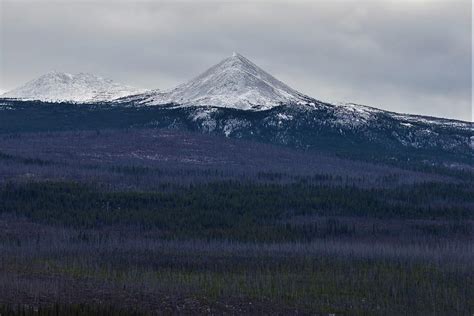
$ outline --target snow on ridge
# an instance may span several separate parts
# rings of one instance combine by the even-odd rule
[[[159,105],[173,103],[185,106],[211,106],[242,109],[243,110],[266,110],[282,104],[296,103],[307,104],[309,98],[281,82],[238,53],[233,53],[233,55],[223,60],[195,78],[168,91],[147,95],[141,103],[147,105]]]
[[[348,124],[354,126],[360,126],[368,123],[372,120],[376,119],[378,114],[382,113],[396,120],[400,121],[400,125],[409,128],[418,123],[434,126],[440,126],[453,127],[473,130],[474,126],[472,122],[466,122],[452,119],[433,117],[421,115],[397,113],[369,106],[352,103],[340,102],[332,103],[335,110],[335,114],[338,119],[340,124]]]
[[[110,101],[119,98],[145,92],[145,90],[119,84],[111,80],[87,73],[72,74],[53,71],[28,82],[24,85],[1,95],[2,98],[10,98],[24,100],[34,100],[54,102],[60,102],[64,101],[81,103],[86,102],[97,102]]]
[[[336,123],[340,125],[350,125],[356,127],[368,124],[371,120],[375,119],[375,114],[381,112],[381,110],[367,106],[355,104],[356,103],[344,103],[341,102],[333,104],[334,108],[334,113],[337,119]]]

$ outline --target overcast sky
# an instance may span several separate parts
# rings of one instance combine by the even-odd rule
[[[140,1],[132,3],[124,1],[47,1],[1,0],[0,74],[0,91],[6,91],[51,70],[74,73],[90,72],[138,87],[168,89],[193,77],[219,61],[237,51],[282,81],[299,91],[324,101],[349,101],[396,111],[468,120],[472,119],[471,80],[472,65],[471,0],[324,0],[302,1]]]

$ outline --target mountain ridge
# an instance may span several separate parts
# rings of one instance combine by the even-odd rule
[[[474,123],[456,120],[391,112],[373,107],[351,103],[343,104],[333,104],[320,101],[300,93],[275,78],[241,55],[235,53],[191,80],[172,89],[164,91],[154,90],[110,100],[110,97],[99,98],[78,102],[90,112],[80,114],[95,119],[98,112],[103,109],[103,116],[109,110],[110,120],[118,119],[121,123],[107,122],[106,126],[133,127],[137,126],[184,129],[220,135],[227,137],[250,139],[301,148],[351,148],[358,151],[357,146],[366,148],[368,153],[374,153],[383,148],[395,156],[401,151],[425,151],[435,155],[439,153],[450,153],[450,155],[462,155],[468,159],[474,157]],[[18,107],[22,107],[22,102],[5,102],[4,98],[0,103],[0,109],[4,115]],[[77,128],[95,128],[104,126],[100,121],[90,125],[68,121],[67,126]],[[70,82],[72,74],[55,73],[51,82]],[[51,107],[53,113],[44,113],[40,115],[51,115],[60,120],[70,120],[61,113],[56,113],[57,108]],[[50,103],[37,103],[25,102],[27,108],[31,104],[41,104],[45,106]],[[6,126],[11,123],[6,119],[2,124]],[[79,111],[68,107],[72,114]],[[113,83],[105,81],[106,88]],[[83,74],[84,81],[90,77]],[[24,120],[17,115],[16,119]]]
[[[388,161],[392,159],[399,161],[408,159],[422,161],[428,165],[442,161],[457,163],[466,163],[473,168],[472,160],[474,153],[473,123],[462,121],[405,115],[381,110],[371,111],[365,117],[358,113],[364,109],[360,108],[353,112],[343,110],[330,104],[321,103],[314,106],[304,105],[284,105],[261,111],[249,111],[231,108],[203,106],[190,107],[162,106],[143,106],[137,107],[132,104],[124,104],[117,106],[112,103],[90,104],[47,103],[38,101],[32,102],[9,100],[0,100],[0,133],[33,132],[59,130],[97,130],[113,128],[152,128],[180,130],[233,138],[250,140],[308,150],[339,152],[349,156]]]
[[[73,74],[55,71],[51,71],[39,77],[29,81],[23,85],[1,95],[2,98],[10,98],[24,100],[34,100],[54,102],[75,102],[79,103],[111,101],[126,96],[145,92],[145,90],[117,83],[110,79],[105,78],[88,73],[81,73]]]

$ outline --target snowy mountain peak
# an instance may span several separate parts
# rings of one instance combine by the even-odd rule
[[[169,91],[143,95],[141,104],[156,105],[173,103],[183,106],[211,106],[244,109],[265,110],[282,104],[301,103],[307,103],[309,98],[286,85],[263,70],[242,55],[234,52],[232,56],[223,60],[195,78]]]
[[[24,100],[35,100],[57,102],[65,101],[70,102],[97,102],[108,101],[127,96],[144,92],[144,90],[131,87],[119,84],[111,80],[87,73],[72,74],[55,71],[51,71],[31,81],[20,87],[10,91],[0,96],[3,98],[12,98]]]

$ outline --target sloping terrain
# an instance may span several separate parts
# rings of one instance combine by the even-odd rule
[[[355,184],[362,187],[389,186],[427,181],[443,182],[456,180],[446,176],[420,171],[411,171],[392,166],[341,158],[333,155],[312,150],[305,151],[249,141],[228,139],[216,136],[165,129],[130,129],[126,130],[78,131],[29,133],[0,135],[0,182],[14,182],[56,180],[72,180],[84,182],[99,182],[122,188],[153,188],[163,183],[176,183],[207,182],[219,180],[246,179],[250,181],[288,183],[303,179],[336,185]]]
[[[0,100],[0,133],[70,130],[89,130],[109,128],[149,127],[174,129],[281,145],[307,150],[314,150],[356,158],[384,161],[404,162],[409,164],[442,165],[454,168],[472,168],[473,148],[473,123],[445,119],[399,114],[357,105],[337,106],[320,102],[314,105],[296,105],[280,106],[264,111],[251,111],[214,107],[189,107],[161,106],[137,107],[132,103],[117,106],[108,104],[79,105]]]
[[[312,99],[295,90],[278,80],[238,53],[234,53],[231,57],[226,58],[195,78],[169,91],[149,93],[135,96],[130,98],[124,98],[124,102],[134,102],[140,105],[162,105],[171,103],[181,106],[211,106],[249,110],[267,110],[283,104],[311,103]]]
[[[108,79],[103,78],[95,75],[86,73],[72,74],[53,71],[28,82],[24,85],[8,92],[0,96],[3,98],[10,98],[22,100],[35,100],[55,102],[61,102],[66,101],[79,103],[90,102],[98,102],[109,101],[130,95],[144,92],[144,90],[120,84]]]
[[[474,123],[430,117],[395,113],[357,104],[333,104],[322,102],[298,92],[275,78],[241,55],[235,53],[195,78],[173,89],[163,92],[156,90],[143,92],[119,85],[109,80],[86,74],[71,75],[60,73],[50,73],[4,96],[18,97],[22,100],[0,99],[0,132],[32,132],[50,130],[75,130],[113,128],[146,127],[170,128],[262,142],[309,150],[315,150],[364,159],[401,162],[411,164],[415,161],[427,165],[440,165],[460,169],[471,169],[474,156]],[[53,102],[30,102],[24,100],[40,100]],[[69,103],[80,103],[80,108]]]

